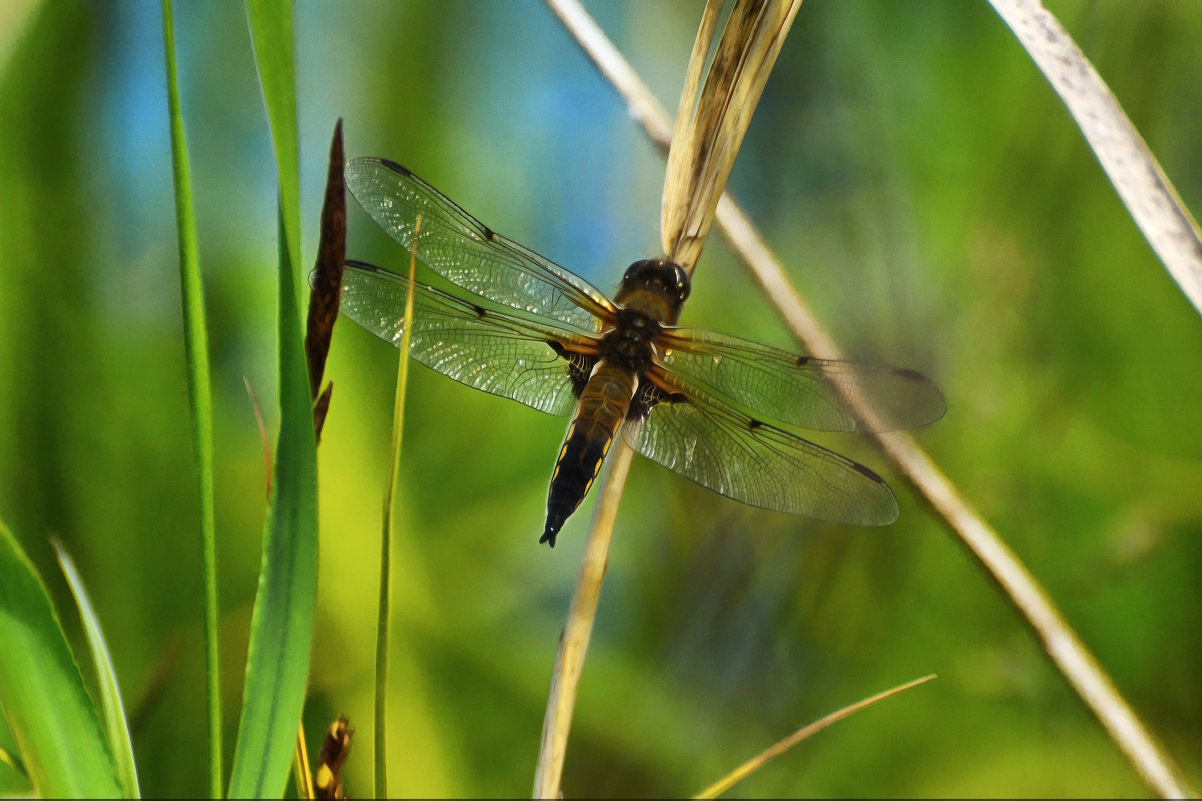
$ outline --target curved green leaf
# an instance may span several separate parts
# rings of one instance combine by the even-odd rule
[[[96,670],[104,722],[110,748],[116,758],[118,775],[126,798],[140,798],[140,791],[127,720],[112,660],[97,616],[82,580],[71,558],[58,542],[52,542],[61,568],[77,603]]]
[[[317,576],[316,451],[298,294],[300,284],[295,269],[299,247],[296,114],[291,7],[288,0],[248,0],[247,8],[257,64],[272,133],[280,180],[279,207],[279,388],[281,422],[268,517],[265,528],[261,574],[252,619],[242,709],[229,792],[230,797],[280,797],[286,786],[294,739],[303,707],[313,629]]]
[[[18,746],[24,767],[37,793],[44,797],[118,797],[122,795],[116,767],[94,706],[41,579],[9,530],[0,522],[0,701]]]

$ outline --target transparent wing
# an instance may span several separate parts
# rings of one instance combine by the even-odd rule
[[[419,261],[454,284],[498,304],[553,319],[586,332],[599,333],[617,310],[605,295],[574,274],[494,232],[402,166],[375,157],[350,160],[345,169],[346,185],[359,203],[380,226],[407,250],[411,249],[415,224],[419,214],[422,220],[416,254]]]
[[[802,356],[733,337],[692,329],[670,329],[661,336],[660,364],[708,392],[780,423],[821,431],[887,431],[923,425],[940,419],[946,411],[945,399],[935,383],[911,370]]]
[[[688,383],[658,374],[654,379],[673,382],[670,393],[642,384],[639,400],[651,409],[641,428],[629,425],[625,428],[627,442],[639,453],[713,491],[749,505],[831,521],[864,525],[887,525],[898,517],[896,500],[883,480],[868,468],[799,437],[737,411]]]
[[[516,400],[538,410],[556,415],[567,415],[575,408],[569,360],[560,356],[550,343],[556,343],[568,351],[595,351],[595,344],[590,338],[558,327],[483,307],[423,284],[415,284],[413,325],[409,352],[415,360],[464,384],[489,393]],[[344,273],[341,312],[372,333],[400,347],[409,279],[363,263],[348,262]]]

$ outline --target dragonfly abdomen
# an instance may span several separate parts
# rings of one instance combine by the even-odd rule
[[[575,415],[569,427],[556,463],[549,488],[546,526],[540,541],[554,547],[555,538],[564,523],[587,494],[600,470],[601,465],[627,413],[638,382],[637,376],[631,371],[603,359],[596,364],[579,398]]]

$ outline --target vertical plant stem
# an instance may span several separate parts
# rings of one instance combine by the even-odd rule
[[[391,558],[394,523],[393,511],[402,442],[404,414],[404,401],[406,397],[412,322],[414,306],[414,288],[417,248],[420,241],[422,217],[419,213],[415,223],[412,242],[409,279],[394,401],[394,412],[389,471],[383,502],[375,671],[374,742],[374,798],[387,798],[386,737],[386,700],[389,659],[392,597]]]
[[[162,9],[173,173],[174,178],[185,347],[192,422],[191,433],[195,460],[199,503],[204,617],[204,639],[209,759],[209,796],[221,798],[223,770],[218,623],[218,597],[213,490],[213,447],[210,372],[204,307],[185,137],[179,99],[171,0],[163,0]]]
[[[534,798],[559,798],[567,744],[578,687],[596,611],[603,578],[607,568],[609,547],[622,492],[634,452],[619,435],[607,459],[567,620],[554,665],[542,733],[533,794]]]
[[[1197,795],[1171,757],[1145,727],[1021,561],[1006,547],[999,534],[986,522],[912,438],[903,432],[873,435],[895,466],[902,472],[918,494],[930,504],[951,532],[973,553],[1038,636],[1050,658],[1151,790],[1167,798]],[[838,348],[789,281],[781,265],[741,209],[725,194],[719,202],[716,219],[734,250],[755,275],[791,330],[802,340],[810,352],[837,359]],[[665,108],[576,0],[545,0],[579,44],[626,101],[629,114],[664,151],[671,141],[672,126]]]
[[[315,797],[312,778],[312,773],[308,756],[303,722],[298,724],[294,761],[294,780],[298,797],[302,799],[311,799]]]

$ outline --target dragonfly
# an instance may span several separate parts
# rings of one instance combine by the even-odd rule
[[[558,532],[588,493],[615,438],[621,436],[633,450],[715,492],[748,505],[830,521],[870,526],[891,524],[898,516],[897,502],[885,481],[869,468],[803,438],[795,429],[837,432],[902,429],[932,423],[945,413],[944,397],[933,382],[913,370],[810,357],[713,332],[676,326],[690,289],[690,275],[667,258],[641,259],[629,266],[612,299],[575,274],[489,228],[403,166],[382,158],[357,158],[345,166],[346,185],[361,206],[388,235],[449,286],[414,281],[410,357],[465,385],[571,420],[550,479],[545,527],[539,541],[554,547]],[[384,340],[401,347],[409,278],[363,262],[348,260],[343,279],[341,313]]]

